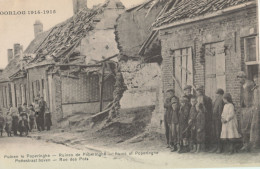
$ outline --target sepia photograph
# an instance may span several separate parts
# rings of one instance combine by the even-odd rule
[[[54,0],[0,0],[0,169],[74,169],[101,169],[105,168],[136,169],[209,168],[252,167],[260,168],[260,68],[259,45],[259,0]]]

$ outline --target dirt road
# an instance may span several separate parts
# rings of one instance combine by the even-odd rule
[[[64,145],[28,138],[13,137],[11,138],[4,137],[0,139],[0,169],[15,169],[17,168],[21,169],[21,164],[25,168],[53,169],[82,168],[97,168],[95,169],[104,168],[123,169],[127,168],[136,169],[157,168],[155,169],[166,168],[187,167],[191,168],[198,167],[228,167],[235,166],[239,167],[244,166],[260,166],[260,153],[240,154],[229,155],[223,154],[219,155],[206,153],[196,154],[186,153],[188,154],[182,154],[172,153],[168,151],[143,150],[130,150],[126,148],[93,147],[90,145],[85,144],[83,145],[75,143],[73,147],[72,143],[69,147]]]

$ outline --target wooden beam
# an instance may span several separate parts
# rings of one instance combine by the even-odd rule
[[[102,71],[101,75],[100,88],[100,112],[102,112],[103,106],[103,89],[104,81],[104,77],[105,63],[102,63]]]

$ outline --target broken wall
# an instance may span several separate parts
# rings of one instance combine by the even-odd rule
[[[86,56],[86,64],[92,64],[96,62],[115,55],[119,53],[119,51],[117,47],[117,43],[115,39],[115,31],[114,27],[116,23],[116,20],[120,14],[125,10],[122,9],[105,9],[105,11],[101,14],[95,17],[95,22],[97,22],[95,26],[94,30],[90,31],[85,38],[83,38],[79,47],[78,48],[81,54]],[[111,60],[117,61],[117,59],[115,58]]]

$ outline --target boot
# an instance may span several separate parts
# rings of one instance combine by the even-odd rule
[[[171,150],[171,152],[173,152],[177,151],[177,147],[178,146],[174,145]]]
[[[228,154],[231,154],[229,155],[234,154],[234,143],[230,142],[229,144],[230,150]]]
[[[197,144],[197,148],[196,153],[200,153],[201,151],[201,144]]]
[[[182,150],[178,153],[185,153],[190,152],[188,150],[188,146],[183,146]]]
[[[217,149],[216,153],[218,154],[222,153],[223,146],[221,142],[220,145],[219,143]]]
[[[197,148],[196,144],[193,144],[193,147],[191,151],[189,152],[194,153],[195,153]]]
[[[218,146],[214,145],[214,147],[208,152],[210,153],[214,153],[218,150]]]
[[[178,144],[177,145],[177,152],[178,154],[181,150],[181,146]]]

